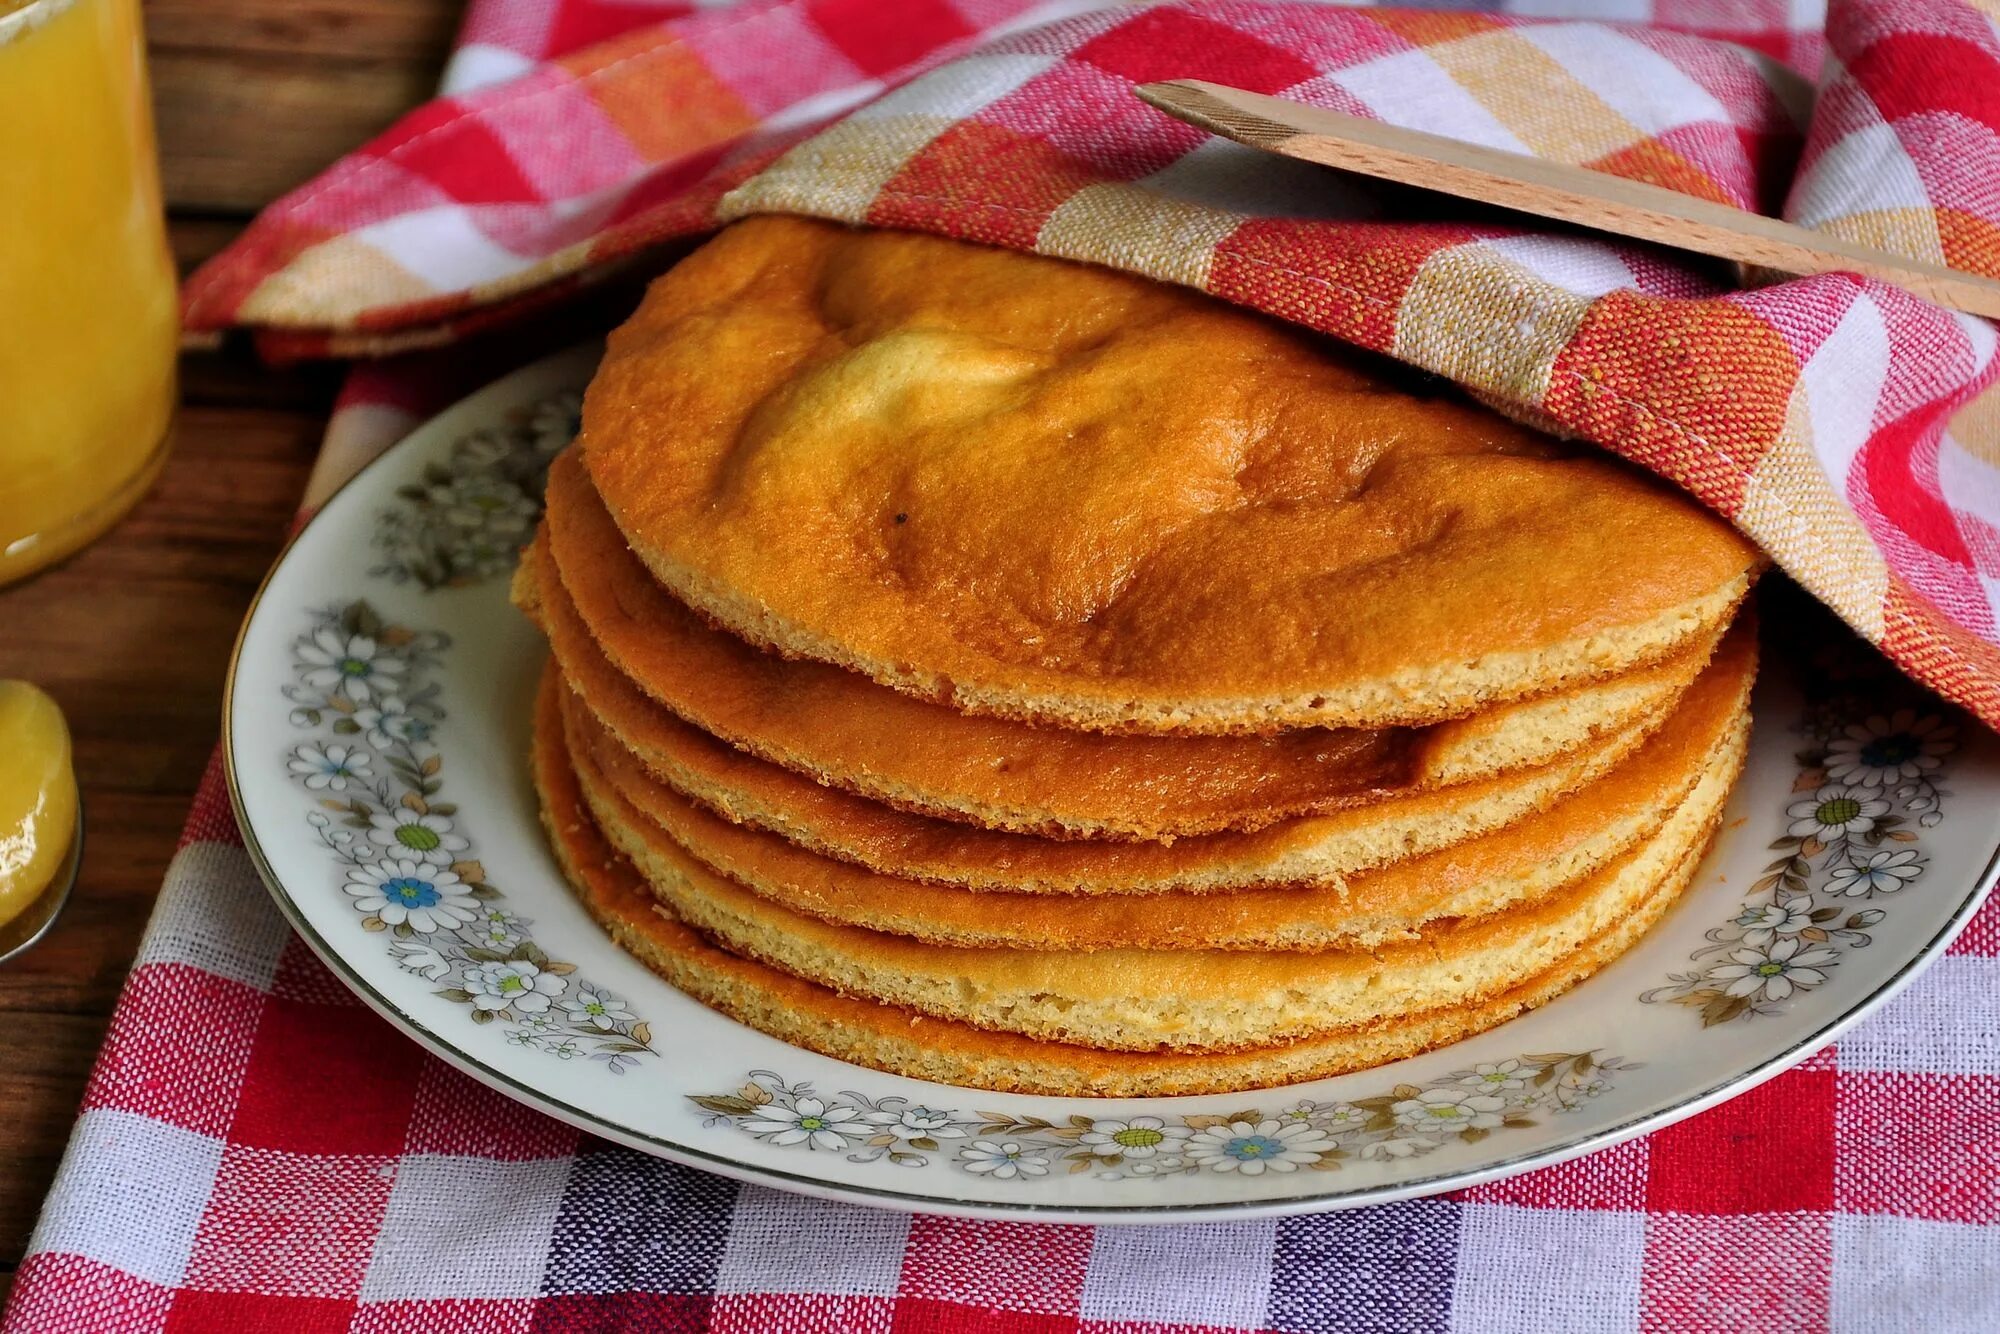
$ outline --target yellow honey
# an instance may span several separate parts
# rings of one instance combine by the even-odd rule
[[[25,681],[0,681],[0,778],[0,927],[11,921],[37,899],[61,871],[77,826],[78,793],[72,765],[70,738],[62,711],[47,694]]]

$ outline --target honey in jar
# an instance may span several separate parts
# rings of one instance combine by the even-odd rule
[[[137,0],[0,0],[0,585],[70,554],[109,527],[143,492],[163,460],[175,392],[177,288],[165,237]]]

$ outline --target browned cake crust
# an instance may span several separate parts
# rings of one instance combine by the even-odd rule
[[[1319,952],[1115,949],[1102,951],[944,945],[810,917],[715,872],[623,802],[584,753],[572,745],[570,757],[596,825],[675,914],[731,950],[832,988],[984,1028],[1111,1050],[1239,1050],[1385,1022],[1437,1009],[1469,1005],[1512,989],[1638,910],[1670,881],[1684,885],[1711,837],[1734,767],[1676,812],[1660,832],[1602,870],[1537,902],[1475,920],[1433,922],[1413,938],[1364,949]],[[1042,898],[1042,919],[1058,922],[1065,903]]]
[[[1591,451],[1574,451],[1462,401],[1417,395],[1324,341],[1196,293],[1119,273],[929,236],[849,229],[790,217],[736,224],[656,281],[640,311],[618,332],[586,398],[582,447],[590,473],[630,544],[663,584],[737,633],[783,652],[834,663],[965,711],[1097,729],[1222,733],[1307,725],[1379,726],[1450,718],[1656,662],[1723,624],[1761,561],[1752,545],[1682,494]]]
[[[533,772],[553,850],[581,903],[620,944],[677,987],[729,1016],[787,1042],[859,1064],[945,1084],[1061,1096],[1140,1097],[1221,1092],[1278,1086],[1383,1064],[1481,1032],[1560,994],[1623,952],[1672,904],[1676,887],[1669,883],[1633,913],[1525,983],[1479,1003],[1275,1046],[1223,1053],[1103,1051],[994,1032],[839,993],[721,949],[658,904],[632,867],[606,844],[588,815],[562,746],[556,682],[550,677],[539,696]]]
[[[651,705],[579,634],[565,633],[559,594],[540,609],[568,683],[602,725],[670,791],[649,804],[639,792],[627,794],[669,824],[688,799],[732,821],[767,830],[812,851],[889,876],[985,890],[1100,895],[1241,889],[1259,884],[1292,887],[1316,874],[1334,882],[1384,845],[1435,848],[1449,843],[1454,820],[1462,830],[1482,830],[1555,799],[1594,760],[1586,750],[1581,764],[1472,785],[1468,801],[1452,790],[1419,799],[1391,800],[1334,817],[1287,822],[1245,835],[1223,834],[1175,840],[1171,845],[1059,842],[934,819],[880,804],[819,784],[721,744]],[[1581,875],[1588,859],[1621,851],[1659,822],[1694,782],[1702,764],[1744,709],[1755,670],[1755,630],[1740,625],[1642,752],[1563,801],[1555,810],[1510,827],[1504,842],[1491,835],[1432,858],[1418,878],[1407,860],[1393,868],[1402,883],[1436,885],[1442,898],[1482,874],[1497,887],[1523,868],[1524,883],[1554,884],[1556,875]],[[1311,930],[1310,919],[1268,916],[1274,928]],[[1381,872],[1349,885],[1350,896],[1365,883],[1384,884]],[[1106,904],[1096,911],[1108,916],[1130,911]]]
[[[810,778],[908,811],[1045,837],[1160,838],[1258,828],[1286,819],[1549,763],[1588,744],[1660,717],[1707,660],[1713,640],[1705,638],[1663,663],[1577,689],[1417,730],[1305,729],[1258,737],[1142,737],[1050,729],[961,713],[884,688],[855,673],[767,654],[708,626],[654,582],[625,544],[573,455],[551,470],[548,523],[523,562],[516,597],[542,624],[571,679],[609,710],[620,705],[630,727],[615,723],[657,763],[726,787],[732,753],[704,733]]]
[[[1682,712],[1615,773],[1550,809],[1495,834],[1356,877],[1342,887],[1303,885],[1191,894],[1055,896],[926,884],[820,856],[781,838],[719,819],[660,783],[567,691],[563,707],[566,732],[588,758],[584,771],[589,805],[614,844],[643,866],[648,841],[668,838],[712,871],[801,914],[944,945],[1090,951],[1114,949],[1316,950],[1369,948],[1407,938],[1436,920],[1475,918],[1532,907],[1606,868],[1678,820],[1706,828],[1725,799],[1748,746],[1748,713],[1716,691]]]

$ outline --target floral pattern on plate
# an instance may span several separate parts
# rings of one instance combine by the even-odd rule
[[[532,939],[532,923],[509,909],[459,824],[458,806],[443,799],[444,760],[432,737],[443,716],[436,685],[426,679],[450,644],[445,636],[385,623],[365,601],[318,611],[293,646],[294,673],[285,689],[292,726],[301,730],[285,764],[291,778],[319,801],[307,821],[343,873],[342,889],[366,931],[382,934],[398,967],[433,984],[436,994],[465,1007],[474,1023],[503,1022],[508,1042],[568,1061],[582,1055],[618,1075],[654,1051],[650,1028],[619,996],[577,978],[572,964],[551,959]]]
[[[1641,1002],[1677,1004],[1698,1010],[1704,1027],[1778,1013],[1798,995],[1820,988],[1849,951],[1868,947],[1887,910],[1877,905],[1911,886],[1928,868],[1919,831],[1940,824],[1946,791],[1938,785],[1957,746],[1957,729],[1935,710],[1906,707],[1873,714],[1856,694],[1834,694],[1811,703],[1798,729],[1807,739],[1785,813],[1785,834],[1770,845],[1780,855],[1766,866],[1733,918],[1707,932],[1691,971],[1669,974],[1669,984],[1641,993]],[[1912,688],[1885,686],[1907,696]]]
[[[1100,1179],[1153,1178],[1209,1173],[1255,1176],[1339,1169],[1346,1161],[1418,1157],[1452,1142],[1476,1143],[1496,1132],[1535,1126],[1534,1115],[1569,1112],[1610,1089],[1615,1072],[1638,1067],[1617,1057],[1590,1052],[1528,1055],[1472,1066],[1425,1085],[1399,1084],[1379,1096],[1332,1102],[1303,1099],[1211,1115],[1070,1116],[1066,1122],[988,1112],[945,1110],[894,1096],[877,1098],[860,1092],[818,1093],[810,1082],[789,1082],[774,1072],[758,1070],[734,1093],[692,1096],[709,1127],[726,1125],[782,1149],[843,1154],[849,1161],[919,1168],[943,1161],[959,1171],[996,1180],[1025,1180],[1094,1171]]]
[[[380,561],[368,572],[399,582],[414,582],[426,589],[463,586],[510,573],[539,516],[547,470],[554,457],[574,439],[580,427],[581,393],[565,390],[508,412],[501,425],[471,433],[455,442],[444,461],[426,465],[418,480],[397,489],[401,504],[379,512],[373,539]]]
[[[249,851],[293,924],[347,985],[469,1077],[633,1147],[835,1197],[974,1216],[1086,1221],[1315,1209],[1459,1187],[1670,1122],[1821,1045],[1834,1026],[1874,1006],[1965,921],[2000,868],[1990,811],[2000,807],[2000,748],[1969,722],[1914,728],[1935,712],[1876,659],[1874,679],[1845,677],[1817,657],[1818,621],[1779,613],[1782,584],[1763,595],[1775,667],[1762,691],[1751,764],[1734,804],[1744,826],[1718,845],[1703,879],[1616,971],[1520,1020],[1395,1066],[1268,1092],[1100,1103],[958,1092],[810,1056],[673,994],[581,914],[547,853],[518,756],[526,747],[524,703],[546,650],[507,602],[502,569],[481,578],[478,550],[426,585],[410,560],[386,569],[381,515],[419,522],[411,484],[477,466],[494,448],[457,449],[477,429],[517,441],[541,403],[582,386],[596,358],[587,347],[516,374],[422,427],[327,504],[280,561],[248,622],[232,672],[226,739],[231,786]],[[1821,945],[1802,935],[1817,907],[1889,913],[1817,986],[1687,1042],[1698,1012],[1637,997],[1709,944],[1703,931],[1741,914],[1743,889],[1771,874],[1764,845],[1802,818],[1785,812],[1837,784],[1887,802],[1915,842],[1848,832],[1859,863],[1836,868],[1823,850],[1808,878],[1812,900],[1746,925],[1740,946],[1801,938],[1789,961]],[[447,911],[470,896],[479,915],[448,927],[413,885],[435,867],[505,895],[437,891]],[[578,1071],[599,1041],[647,1040],[619,1079]],[[1543,1073],[1523,1051],[1591,1054],[1591,1069],[1559,1068],[1526,1112],[1512,1102]],[[1870,717],[1892,723],[1909,707],[1916,754],[1870,748]],[[390,757],[415,758],[427,811],[412,812]],[[1788,726],[1804,715],[1824,759],[1794,763]],[[350,864],[389,860],[402,864],[348,894]],[[394,894],[407,912],[402,924],[358,905]],[[368,805],[366,830],[322,801]],[[575,970],[558,973],[518,947],[529,941]],[[1461,1085],[1452,1071],[1482,1075],[1497,1091]],[[306,828],[317,815],[346,857]],[[397,625],[441,632],[400,643]],[[1792,781],[1819,767],[1825,776],[1794,792]],[[380,616],[348,618],[364,598]]]

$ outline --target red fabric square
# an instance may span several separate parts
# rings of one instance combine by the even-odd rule
[[[1648,1218],[1640,1304],[1641,1329],[1649,1334],[1736,1334],[1749,1330],[1783,1330],[1791,1334],[1815,1334],[1828,1328],[1832,1259],[1831,1220],[1824,1214],[1698,1217],[1667,1214]]]
[[[1984,595],[1974,569],[1973,560],[1952,510],[1941,500],[1922,494],[1922,474],[1934,463],[1935,443],[1924,443],[1928,428],[1921,420],[1906,419],[1883,426],[1863,449],[1856,466],[1866,477],[1865,488],[1857,485],[1853,491],[1866,493],[1863,502],[1899,525],[1906,537],[1891,555],[1891,570],[1907,577],[1921,573],[1933,588],[1941,590],[1961,606],[1977,607]]]
[[[905,1256],[900,1295],[1005,1311],[1073,1314],[1078,1310],[1092,1247],[1092,1231],[1083,1228],[920,1217],[912,1219]],[[898,1310],[898,1328],[902,1330],[904,1317]]]
[[[793,1334],[893,1334],[894,1304],[889,1298],[825,1293],[755,1293],[716,1295],[707,1334],[772,1334],[773,1330]]]
[[[270,1152],[233,1145],[226,1148],[214,1188],[198,1228],[184,1283],[189,1288],[217,1292],[249,1292],[347,1298],[357,1295],[380,1228],[395,1177],[392,1157],[316,1156]]]
[[[1906,117],[1940,112],[1985,126],[1990,131],[2000,134],[2000,85],[1993,57],[1972,40],[1938,33],[1912,31],[1885,35],[1849,57],[1847,75],[1868,92],[1884,119],[1892,123]]]
[[[4,1310],[8,1330],[33,1331],[60,1330],[152,1330],[162,1328],[175,1292],[99,1262],[74,1254],[41,1252],[26,1255],[13,1277],[12,1299]]]
[[[1843,1212],[1882,1214],[1968,1224],[2000,1225],[2000,1076],[1853,1072],[1840,1075],[1837,1132],[1843,1149],[1838,1163],[1835,1202]]]
[[[1331,12],[1318,6],[1281,5],[1264,8],[1232,19],[1243,30],[1302,59],[1314,68],[1316,88],[1324,90],[1329,72],[1348,69],[1382,57],[1416,49],[1407,37],[1378,21],[1377,14],[1364,10]],[[1363,108],[1358,114],[1372,115]]]
[[[439,1061],[423,1061],[403,1152],[468,1156],[507,1161],[525,1161],[572,1156],[581,1136],[576,1129],[488,1088]]]
[[[1040,73],[979,111],[977,123],[998,127],[1046,145],[1092,167],[1103,180],[1134,180],[1163,169],[1196,147],[1206,136],[1202,131],[1166,117],[1133,95],[1129,83],[1084,62],[1066,61]]]
[[[1794,1070],[1706,1112],[1654,1134],[1649,1141],[1651,1163],[1646,1202],[1649,1210],[1702,1214],[1776,1213],[1829,1210],[1834,1202],[1835,1115],[1836,1072],[1821,1070]]]
[[[1101,181],[1095,169],[1038,138],[976,121],[960,121],[915,156],[882,190],[869,210],[869,223],[890,228],[923,220],[947,219],[950,233],[985,243],[1030,248],[1051,213],[1084,187]]]
[[[266,1006],[229,1135],[234,1144],[306,1154],[395,1155],[406,1143],[423,1053],[370,1012],[357,1008],[333,1008],[272,996]]]
[[[1319,71],[1298,56],[1233,27],[1180,10],[1156,9],[1142,14],[1079,47],[1072,57],[1139,83],[1182,77],[1206,78],[1253,91],[1275,93],[1313,77]]]
[[[969,1305],[952,1301],[904,1296],[895,1303],[893,1329],[896,1334],[956,1334],[975,1329],[984,1334],[1074,1334],[1080,1327],[1075,1314],[1055,1314],[994,1309],[983,1304]]]
[[[2000,958],[2000,896],[1995,896],[1984,904],[1949,948],[1948,953]]]
[[[910,0],[887,6],[876,0],[808,0],[805,10],[833,46],[870,77],[884,75],[925,56],[943,46],[973,34],[962,17],[942,0]]]
[[[353,1318],[347,1334],[404,1334],[412,1330],[438,1330],[458,1334],[521,1334],[531,1328],[538,1302],[534,1297],[514,1298],[446,1298],[427,1300],[401,1300],[363,1303]],[[659,1323],[645,1323],[644,1329],[677,1328]]]
[[[707,149],[653,168],[617,201],[605,218],[607,236],[615,228],[654,211],[663,211],[669,216],[679,216],[672,211],[683,206],[683,196],[724,157],[737,149],[734,144],[717,144]]]
[[[271,995],[289,1000],[337,1008],[365,1009],[363,1002],[323,964],[306,944],[295,935],[287,935],[270,983]]]
[[[212,751],[178,842],[177,850],[198,842],[219,843],[242,847],[242,837],[227,791],[221,750],[220,745]],[[311,238],[299,237],[300,249],[312,239],[324,239],[316,233]],[[247,291],[231,299],[240,299]]]
[[[1209,290],[1218,297],[1265,311],[1374,350],[1392,347],[1400,304],[1418,270],[1439,250],[1471,241],[1481,234],[1473,228],[1451,225],[1339,223],[1331,225],[1298,220],[1260,219],[1243,224],[1217,247],[1211,267]]]
[[[1458,1191],[1455,1197],[1469,1203],[1502,1204],[1542,1208],[1636,1211],[1645,1208],[1650,1156],[1646,1139],[1636,1139],[1550,1167]]]
[[[266,998],[255,989],[185,964],[162,963],[142,966],[130,974],[83,1102],[83,1109],[110,1108],[148,1115],[194,1132],[220,1137],[227,1131],[235,1106],[235,1092],[245,1074]]]
[[[560,55],[622,35],[640,27],[685,17],[696,8],[693,3],[675,3],[665,0],[565,0],[550,6],[552,13],[544,54],[549,57]]]
[[[453,199],[463,203],[541,202],[541,196],[516,163],[506,145],[478,116],[469,114],[453,99],[440,99],[413,112],[399,125],[393,160],[406,171],[414,172]]]
[[[1801,357],[1774,325],[1756,313],[1753,300],[1672,304],[1621,290],[1598,299],[1554,363],[1544,409],[1564,425],[1600,438],[1619,438],[1623,456],[1662,473],[1730,517],[1740,508],[1749,479],[1786,422]]]
[[[345,1334],[356,1309],[354,1301],[246,1292],[208,1292],[184,1289],[179,1292],[170,1311],[165,1328],[171,1334],[217,1334],[220,1330],[233,1334]]]

